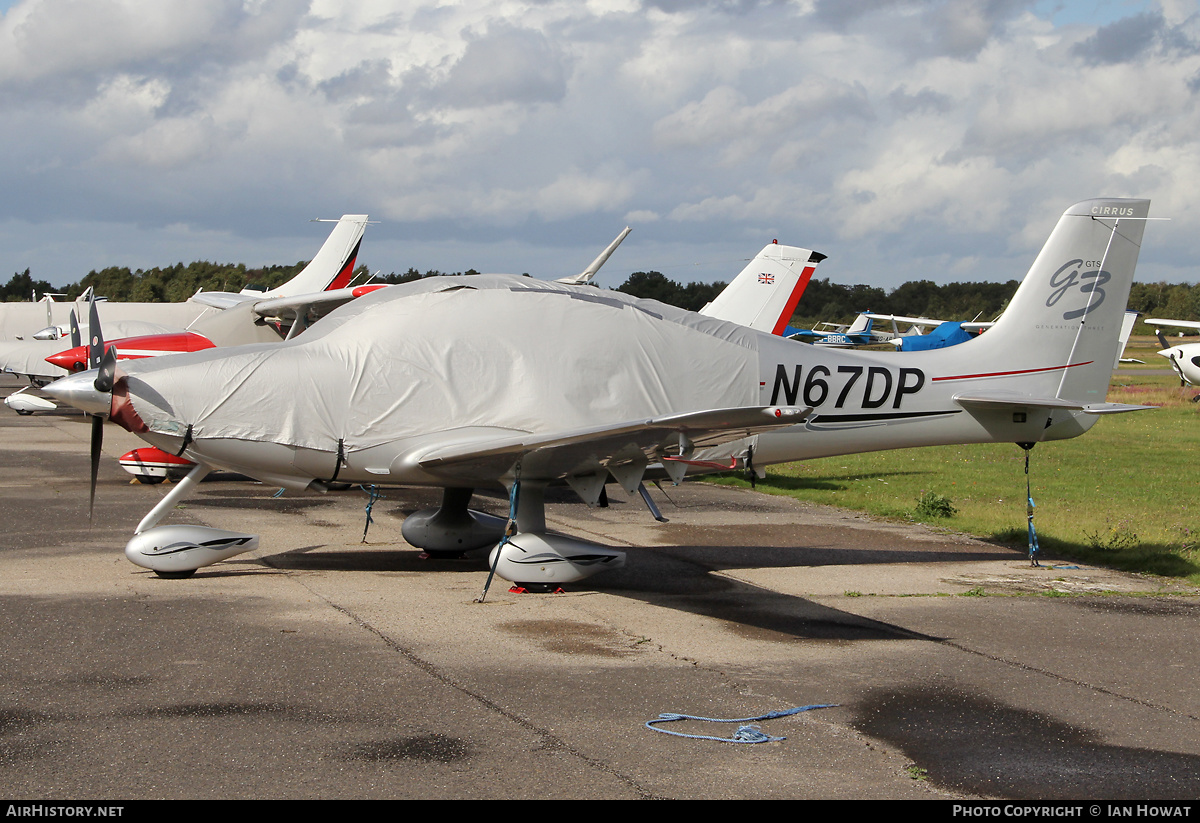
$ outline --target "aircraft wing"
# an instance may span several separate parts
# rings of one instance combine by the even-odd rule
[[[192,296],[191,301],[222,309],[216,317],[224,318],[230,309],[242,312],[244,317],[278,320],[280,325],[291,327],[288,334],[289,339],[306,329],[309,325],[350,300],[386,286],[383,284],[373,284],[287,296],[268,298],[251,294],[237,294],[225,292],[205,292]],[[212,328],[194,324],[188,329],[211,336],[215,333]],[[231,345],[227,337],[222,345]],[[234,342],[251,342],[251,340],[238,340]]]
[[[293,316],[296,308],[306,305],[312,306],[326,305],[328,311],[341,305],[356,296],[357,288],[344,288],[334,290],[314,292],[306,294],[267,298],[251,293],[209,292],[198,292],[189,299],[193,302],[223,310],[247,303],[255,303],[255,314],[266,317],[280,317]]]
[[[251,295],[227,292],[205,292],[199,291],[191,297],[190,301],[202,305],[224,310],[243,303],[252,302],[258,298]]]
[[[897,315],[886,315],[867,312],[865,316],[873,320],[903,323],[907,325],[928,326],[936,326],[949,321],[945,321],[936,319],[901,316]]]
[[[661,462],[674,479],[681,479],[693,448],[711,446],[747,437],[758,432],[795,425],[803,421],[811,409],[765,406],[706,410],[551,433],[506,434],[493,438],[464,443],[459,435],[453,445],[429,448],[414,457],[419,466],[432,473],[452,477],[474,476],[498,479],[510,475],[519,460],[521,477],[541,479],[563,479],[611,472],[627,489],[636,488],[647,465]]]
[[[288,320],[292,320],[299,314],[305,313],[314,314],[318,317],[323,316],[353,299],[385,286],[380,284],[376,286],[364,286],[316,292],[300,295],[274,298],[258,301],[254,307],[254,313],[262,317],[270,317]]]
[[[1173,320],[1169,319],[1153,318],[1148,318],[1143,322],[1148,325],[1174,327],[1196,329],[1200,329],[1200,321]]]
[[[606,261],[632,230],[628,225],[597,257],[584,271],[577,275],[569,277],[559,278],[554,282],[576,285],[589,285],[596,274]]]

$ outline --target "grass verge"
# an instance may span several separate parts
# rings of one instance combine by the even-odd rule
[[[1030,455],[1030,476],[1036,527],[1042,552],[1116,568],[1179,578],[1200,586],[1200,513],[1193,512],[1195,493],[1191,478],[1200,441],[1200,404],[1192,402],[1195,389],[1179,389],[1177,378],[1116,374],[1108,397],[1113,402],[1161,406],[1155,410],[1102,417],[1087,435],[1073,440],[1037,444]],[[878,517],[922,522],[1022,548],[1027,543],[1025,454],[1015,443],[910,449],[835,457],[770,467],[767,479],[756,484],[759,491],[862,511]],[[717,475],[711,482],[750,486],[740,475]]]

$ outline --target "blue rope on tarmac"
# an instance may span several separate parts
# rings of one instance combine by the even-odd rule
[[[646,727],[658,732],[692,739],[711,740],[719,742],[746,743],[756,743],[782,741],[787,737],[774,737],[766,734],[753,723],[792,715],[809,710],[834,707],[839,704],[814,704],[770,713],[755,717],[728,719],[723,719],[693,716],[675,713],[661,713],[657,719],[645,722]],[[720,723],[744,723],[732,737],[726,738],[704,735],[687,734],[659,728],[654,724],[678,721],[684,719]]]

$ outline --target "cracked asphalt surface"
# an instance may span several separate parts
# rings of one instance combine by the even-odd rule
[[[485,604],[474,603],[487,577],[484,559],[424,560],[399,535],[403,516],[438,499],[433,490],[387,489],[363,545],[364,493],[273,495],[277,489],[226,475],[208,481],[168,519],[261,534],[261,548],[179,580],[163,580],[123,559],[123,544],[165,488],[131,484],[115,459],[139,441],[108,425],[93,525],[87,514],[87,422],[77,413],[19,416],[0,408],[0,617],[6,654],[0,681],[0,781],[10,797],[68,799],[207,798],[1194,798],[1200,795],[1200,696],[1194,686],[1200,634],[1200,601],[1192,588],[1067,562],[1031,569],[1022,553],[966,538],[735,489],[692,483],[653,494],[670,523],[656,524],[638,501],[614,498],[608,509],[589,509],[567,492],[549,496],[551,528],[629,550],[626,569],[604,573],[556,595],[515,595],[494,584]],[[782,741],[747,746],[656,734],[643,725],[664,711],[718,718],[749,717],[811,704],[837,705],[759,724]],[[671,730],[727,737],[737,726],[686,721]],[[507,501],[478,495],[482,507],[504,514]]]

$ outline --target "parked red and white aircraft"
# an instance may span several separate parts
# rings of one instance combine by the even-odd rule
[[[153,445],[196,461],[196,467],[143,519],[125,550],[127,558],[164,576],[181,576],[257,546],[257,537],[198,526],[158,525],[212,468],[236,471],[288,489],[324,489],[334,482],[445,488],[442,510],[411,515],[403,529],[408,542],[434,553],[492,546],[493,569],[507,580],[555,585],[624,563],[620,551],[546,531],[543,490],[550,484],[567,483],[588,503],[597,502],[611,478],[632,494],[647,476],[683,477],[719,463],[756,470],[773,463],[901,447],[992,442],[1032,443],[1081,436],[1104,414],[1143,408],[1104,401],[1149,207],[1148,200],[1099,199],[1080,202],[1065,212],[1000,320],[985,335],[950,348],[913,353],[823,349],[628,295],[518,277],[481,275],[468,281],[431,279],[380,290],[334,311],[308,334],[281,345],[248,345],[117,364],[110,351],[97,369],[63,378],[47,391],[101,420],[105,415]],[[507,488],[514,516],[507,530],[468,512],[471,489]],[[98,450],[93,448],[93,490]]]
[[[255,292],[243,292],[237,295],[206,293],[202,298],[218,306],[233,308],[248,304],[256,316],[255,327],[262,326],[261,319],[291,312],[287,323],[277,322],[277,327],[288,327],[287,339],[322,315],[352,299],[382,288],[386,288],[386,284],[365,284],[356,287],[334,288],[296,298],[275,291],[274,299],[254,301]],[[132,360],[202,350],[222,345],[194,331],[117,339],[104,343],[104,350],[114,349],[117,361]],[[192,462],[149,445],[123,454],[119,464],[140,482],[151,484],[181,477],[192,466]],[[86,369],[92,344],[84,345],[78,342],[80,335],[72,313],[71,338],[76,344],[73,348],[48,357],[47,361],[72,373]],[[558,281],[580,285],[589,284],[601,267],[632,230],[627,226],[584,271],[577,275]],[[4,401],[21,414],[54,409],[54,403],[21,390]],[[345,282],[352,272],[362,233],[360,229],[351,257],[344,264],[331,286]],[[332,234],[322,251],[329,247],[338,248]],[[320,251],[312,263],[323,267]],[[367,225],[364,214],[361,225]]]
[[[335,294],[342,303],[354,296],[354,289],[348,287],[367,223],[367,215],[346,215],[335,221],[336,225],[316,255],[300,272],[280,287],[266,291],[246,289],[240,292],[199,292],[183,304],[131,304],[97,301],[98,315],[112,344],[118,343],[122,357],[149,356],[153,353],[192,351],[213,346],[280,340],[285,330],[299,331],[310,321],[310,306],[328,300],[327,306],[341,304],[327,298]],[[36,385],[45,384],[72,370],[87,359],[76,340],[72,352],[62,353],[61,338],[70,327],[69,318],[60,326],[50,326],[38,333],[45,339],[0,343],[0,370],[26,377]],[[90,316],[90,301],[81,305],[65,304],[77,318]],[[171,319],[183,310],[188,319],[172,327]],[[80,333],[87,338],[88,326],[83,325]],[[113,315],[124,319],[110,322]],[[128,319],[131,313],[140,319]]]

